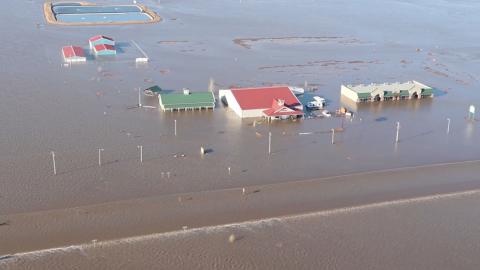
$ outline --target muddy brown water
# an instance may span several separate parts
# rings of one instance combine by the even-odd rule
[[[161,195],[277,183],[358,172],[444,162],[479,159],[478,124],[464,120],[469,103],[480,106],[478,36],[471,26],[478,25],[479,4],[472,1],[393,1],[358,3],[331,1],[223,1],[144,1],[165,19],[162,23],[149,25],[74,27],[46,26],[41,11],[42,1],[8,1],[0,11],[3,19],[16,24],[0,24],[3,45],[0,49],[0,214],[5,215],[71,207]],[[344,121],[345,132],[336,135],[336,143],[332,146],[328,130],[343,125],[340,118],[316,119],[251,126],[252,120],[241,120],[231,111],[219,105],[214,111],[165,113],[155,109],[132,109],[137,103],[136,87],[146,87],[157,84],[166,89],[190,88],[194,91],[207,89],[209,77],[214,78],[219,89],[230,86],[252,86],[277,83],[303,86],[305,80],[319,88],[314,94],[327,97],[331,111],[345,103],[357,112],[354,121]],[[438,89],[434,99],[388,103],[353,105],[340,100],[340,84],[402,81],[414,79]],[[60,50],[63,45],[80,45],[87,48],[87,38],[97,34],[113,36],[119,44],[119,53],[115,59],[91,60],[84,64],[63,66]],[[134,58],[140,56],[129,40],[135,40],[148,54],[151,61],[145,65],[135,65]],[[394,145],[395,121],[401,122],[400,144]],[[56,154],[58,175],[53,176],[50,153],[53,149]],[[267,132],[272,131],[272,155],[268,156]],[[144,145],[144,162],[140,165],[137,145]],[[98,167],[97,148],[103,148],[103,165]],[[144,105],[158,106],[156,99],[143,97]],[[201,158],[200,146],[208,147],[212,152]],[[177,119],[178,135],[173,137],[173,122]],[[446,134],[447,118],[452,119],[450,134]],[[249,46],[238,46],[236,39],[246,40]]]
[[[480,248],[478,231],[475,226],[464,226],[479,223],[480,213],[477,206],[480,198],[478,191],[464,192],[438,196],[422,197],[417,199],[383,204],[375,204],[338,211],[330,211],[281,219],[274,218],[258,222],[250,222],[197,230],[190,230],[101,243],[70,247],[5,259],[0,264],[8,269],[64,269],[74,266],[78,269],[271,269],[453,269],[478,269],[478,261],[476,257]],[[228,240],[232,234],[236,240],[232,243]]]

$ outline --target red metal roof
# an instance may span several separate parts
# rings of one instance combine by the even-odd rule
[[[268,109],[272,108],[272,101],[280,99],[284,101],[285,106],[289,107],[296,106],[301,104],[297,98],[287,86],[274,86],[270,87],[246,88],[241,88],[231,89],[232,93],[239,104],[241,109],[245,110],[258,109]]]
[[[94,46],[95,51],[110,50],[115,50],[115,47],[111,45],[107,44],[99,44]]]
[[[103,38],[104,39],[110,40],[113,41],[115,41],[111,38],[103,35],[97,35],[95,36],[90,38],[89,41],[93,41],[92,42]]]
[[[284,100],[275,99],[272,103],[272,107],[268,109],[263,111],[264,114],[268,116],[276,116],[295,115],[303,115],[303,111],[292,108],[285,106],[284,101]]]
[[[272,108],[264,111],[262,112],[267,116],[273,117],[276,116],[295,115],[303,115],[303,111],[296,110],[286,111],[274,111],[274,109]],[[285,108],[287,108],[286,106]]]
[[[62,51],[65,58],[78,57],[86,57],[82,48],[77,46],[66,46],[62,48]]]

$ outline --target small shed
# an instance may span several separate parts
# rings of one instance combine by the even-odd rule
[[[62,48],[62,54],[65,61],[66,62],[85,62],[86,60],[85,54],[83,49],[81,47],[75,46],[66,46]]]
[[[95,55],[99,56],[103,56],[116,55],[116,50],[114,46],[106,44],[98,44],[100,45],[95,45],[93,48]]]
[[[89,40],[89,45],[91,50],[92,49],[97,45],[104,44],[108,45],[115,46],[115,42],[112,38],[102,35],[97,35],[93,37],[92,36]]]
[[[164,93],[160,92],[158,96],[159,100],[159,104],[163,111],[185,110],[206,109],[214,109],[215,105],[215,100],[214,96],[212,92],[191,92],[187,89],[183,89],[183,93]]]

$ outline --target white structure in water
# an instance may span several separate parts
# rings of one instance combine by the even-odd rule
[[[304,115],[302,103],[299,100],[294,94],[290,86],[270,86],[268,87],[236,88],[219,90],[219,98],[223,103],[227,105],[241,118],[258,117],[264,117],[270,120],[275,119],[279,119],[298,118]]]
[[[341,95],[342,95],[356,102],[382,101],[389,100],[418,99],[418,98],[433,97],[433,89],[430,87],[416,81],[410,81],[402,83],[390,83],[376,84],[362,85],[364,84],[356,85],[341,85]]]

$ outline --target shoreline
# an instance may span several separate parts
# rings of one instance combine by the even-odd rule
[[[322,178],[300,182],[291,182],[269,185],[248,187],[244,196],[241,189],[218,190],[195,193],[177,194],[70,208],[1,216],[1,220],[9,221],[9,225],[0,227],[0,240],[3,244],[0,248],[0,254],[9,254],[89,243],[94,239],[99,242],[155,234],[180,231],[185,228],[192,229],[273,218],[293,216],[343,208],[450,193],[470,191],[480,189],[480,182],[477,178],[480,168],[471,162],[441,165],[367,174],[331,177],[338,181],[326,181]]]

